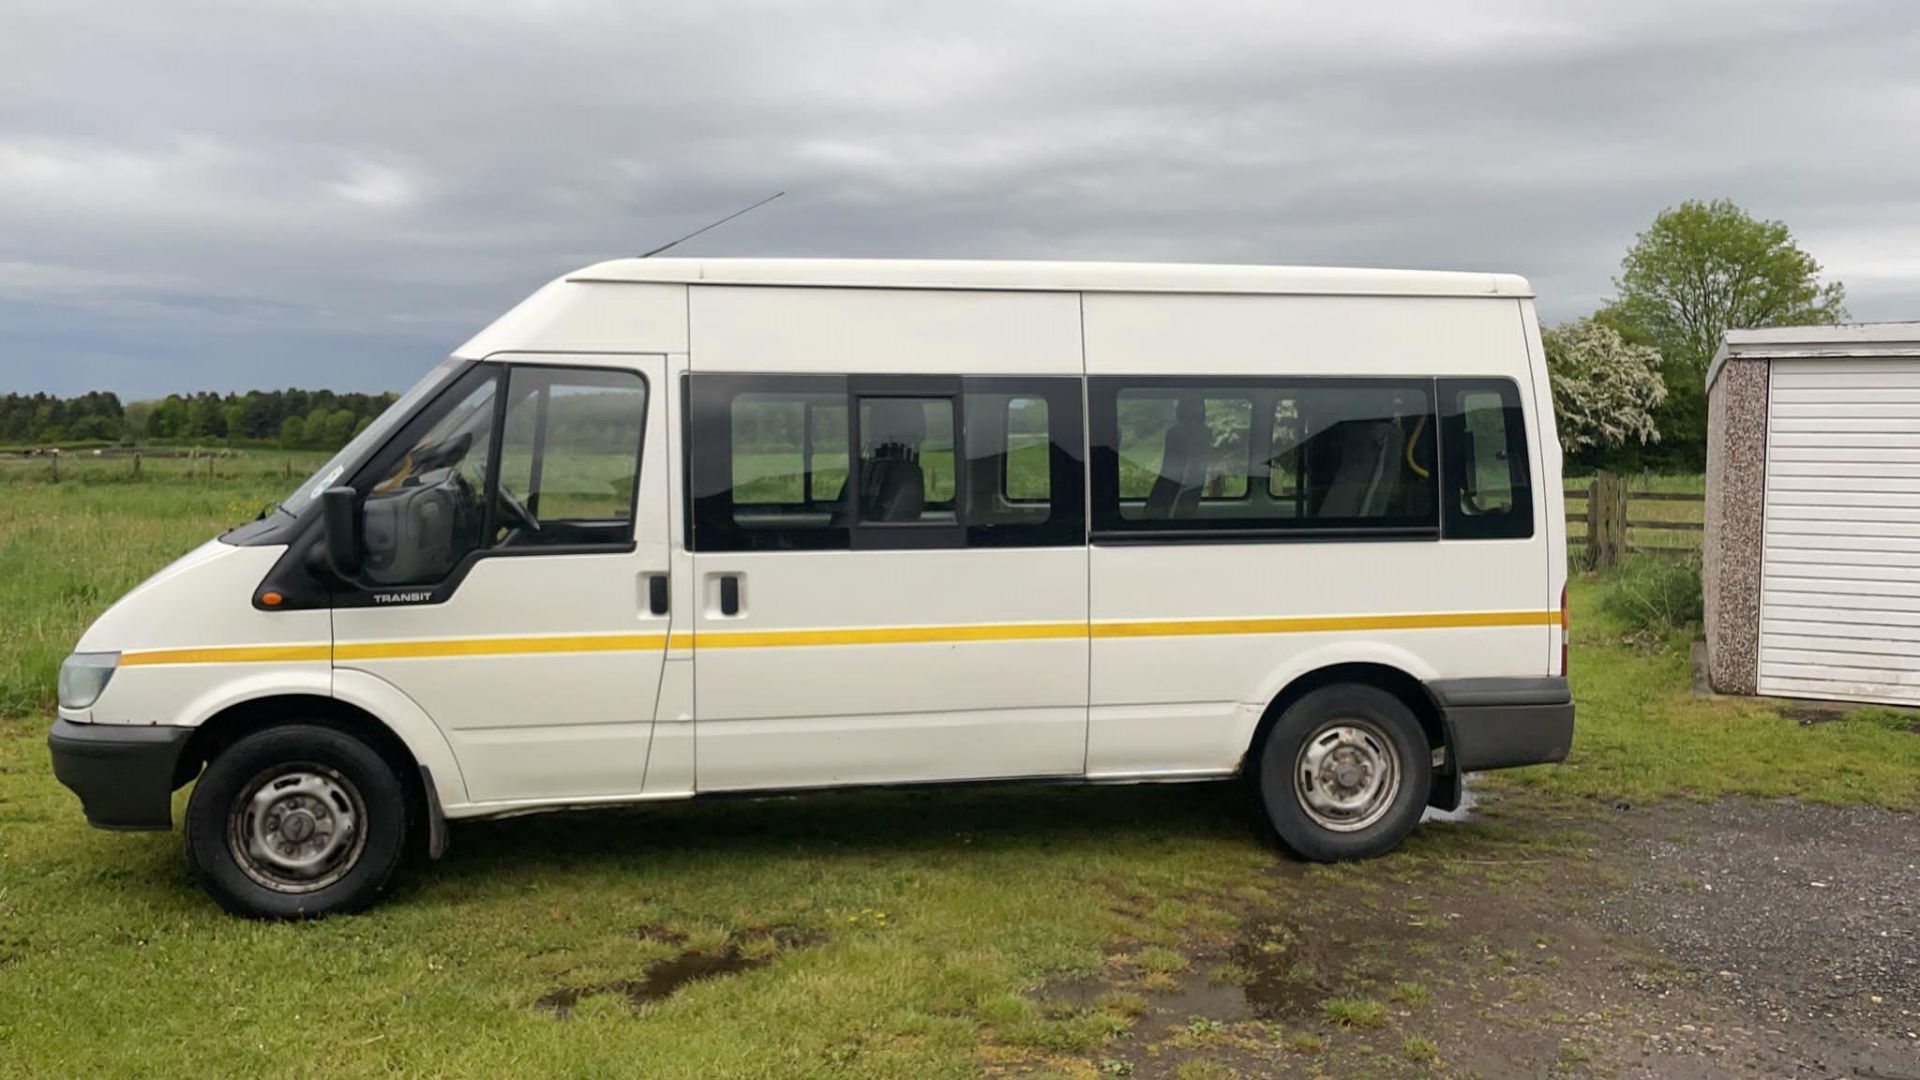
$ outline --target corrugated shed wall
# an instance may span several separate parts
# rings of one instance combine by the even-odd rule
[[[1774,359],[1771,364],[1759,645],[1759,693],[1920,705],[1920,357],[1870,359]]]

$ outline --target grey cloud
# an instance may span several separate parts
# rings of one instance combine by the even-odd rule
[[[694,243],[689,253],[1217,260],[1511,270],[1531,277],[1548,319],[1576,316],[1606,296],[1621,252],[1660,208],[1688,197],[1733,196],[1757,214],[1785,219],[1851,292],[1858,317],[1919,317],[1920,165],[1920,11],[1908,3],[1280,4],[1009,3],[635,4],[590,0],[504,5],[363,2],[288,12],[236,0],[97,5],[80,21],[69,4],[18,2],[0,14],[0,390],[112,388],[128,394],[296,383],[372,389],[399,385],[543,280],[577,264],[643,249],[778,188],[790,197]]]

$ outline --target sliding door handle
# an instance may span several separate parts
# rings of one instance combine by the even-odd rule
[[[719,578],[719,603],[720,613],[724,616],[737,616],[740,611],[740,581],[738,576],[729,574]]]
[[[670,602],[669,595],[669,580],[667,574],[649,574],[648,579],[648,606],[650,614],[657,616],[668,615]]]

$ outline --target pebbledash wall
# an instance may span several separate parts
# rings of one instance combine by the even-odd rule
[[[1707,375],[1709,405],[1703,581],[1708,679],[1717,692],[1920,705],[1920,322],[1730,331]]]

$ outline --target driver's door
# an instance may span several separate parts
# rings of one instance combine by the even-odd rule
[[[335,668],[359,670],[386,680],[417,702],[445,732],[457,756],[469,802],[484,803],[623,797],[641,791],[669,625],[668,486],[663,358],[626,356],[543,357],[478,364],[424,409],[357,477],[364,558],[357,582],[337,594],[333,616]]]

